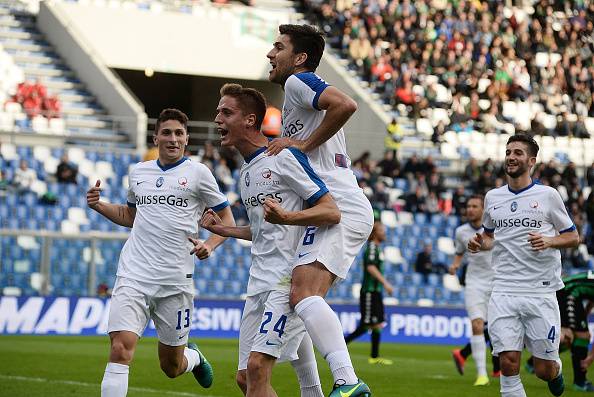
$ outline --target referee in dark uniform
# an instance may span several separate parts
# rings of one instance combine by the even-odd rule
[[[383,289],[390,295],[393,293],[393,287],[383,276],[384,269],[383,260],[383,254],[380,245],[385,239],[385,229],[379,220],[375,220],[364,254],[363,263],[363,278],[360,295],[360,304],[361,320],[356,330],[345,338],[347,344],[353,340],[366,333],[371,329],[371,340],[372,344],[371,353],[369,360],[369,364],[380,364],[389,365],[393,364],[392,360],[379,357],[379,348],[381,333],[384,323]]]

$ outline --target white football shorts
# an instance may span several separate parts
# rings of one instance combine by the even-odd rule
[[[141,337],[151,318],[155,325],[159,341],[168,346],[186,345],[192,321],[194,293],[190,290],[193,286],[179,286],[152,284],[117,276],[112,295],[108,323],[108,333],[116,331],[131,331]]]
[[[487,288],[483,288],[469,287],[467,284],[465,291],[465,305],[468,316],[470,320],[479,319],[479,318],[486,322],[487,321],[488,307],[489,299],[491,294],[491,290]]]
[[[247,369],[250,351],[265,353],[276,358],[278,362],[291,361],[298,359],[297,351],[305,333],[305,328],[303,322],[289,306],[289,290],[274,290],[247,297],[245,304],[240,326],[238,371]]]
[[[500,293],[492,293],[489,303],[488,314],[489,332],[494,356],[504,351],[522,351],[525,346],[535,357],[546,360],[557,360],[559,356],[560,318],[559,309],[555,294],[543,296],[526,296],[508,295]]]

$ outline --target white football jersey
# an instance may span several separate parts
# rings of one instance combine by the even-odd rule
[[[247,290],[249,296],[276,289],[289,289],[291,279],[292,265],[298,242],[304,231],[304,227],[272,224],[264,220],[263,202],[268,197],[275,198],[286,211],[298,211],[304,209],[306,201],[310,206],[329,191],[325,185],[312,169],[305,154],[294,148],[285,149],[275,157],[264,154],[265,148],[261,148],[246,160],[241,169],[239,182],[242,199],[248,214],[252,236],[250,275]]]
[[[321,94],[329,85],[313,72],[304,72],[289,76],[285,84],[285,95],[282,113],[282,136],[303,140],[309,137],[322,121],[326,112],[318,107],[318,101]],[[320,146],[307,153],[312,166],[330,190],[342,212],[344,212],[343,198],[346,203],[354,198],[360,199],[363,195],[354,174],[350,169],[351,161],[347,153],[345,137],[342,127],[338,132]]]
[[[129,175],[128,205],[136,208],[136,214],[131,233],[122,250],[119,261],[117,275],[144,282],[165,285],[187,285],[192,283],[194,264],[193,256],[189,254],[194,245],[188,241],[188,237],[197,238],[199,220],[206,207],[218,211],[229,205],[225,195],[221,193],[214,177],[206,165],[184,158],[175,163],[163,167],[158,160],[142,162],[134,166]]]
[[[483,290],[491,290],[493,281],[492,258],[492,251],[482,251],[475,254],[469,254],[465,256],[467,262],[466,279],[465,283],[467,288],[475,288]],[[479,233],[483,233],[483,227],[475,228],[470,223],[466,223],[456,228],[455,233],[455,253],[458,255],[464,255],[466,251],[469,240]]]
[[[510,293],[519,293],[523,295],[540,295],[552,293],[562,288],[560,250],[551,248],[541,251],[533,251],[528,240],[528,232],[536,232],[548,237],[575,230],[575,226],[569,217],[559,193],[554,188],[534,183],[519,191],[512,191],[508,185],[489,191],[485,197],[483,225],[486,232],[494,233],[493,264],[494,275],[493,292]]]

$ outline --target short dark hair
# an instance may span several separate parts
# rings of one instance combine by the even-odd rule
[[[292,45],[293,45],[293,53],[307,53],[307,58],[304,65],[309,71],[315,71],[318,67],[323,54],[325,45],[324,34],[313,26],[305,25],[284,24],[279,26],[279,33],[289,36]]]
[[[156,135],[158,132],[161,124],[166,121],[170,120],[174,120],[179,121],[187,132],[188,116],[183,112],[177,109],[172,108],[168,108],[161,111],[157,120],[154,133]]]
[[[468,196],[467,202],[467,204],[470,200],[475,199],[479,200],[481,204],[481,206],[484,206],[484,196],[481,194],[472,194],[469,198]]]
[[[528,147],[528,151],[531,157],[535,157],[538,155],[539,147],[535,140],[531,136],[527,134],[518,134],[511,136],[508,140],[506,146],[513,142],[520,142],[524,143]]]
[[[239,103],[243,113],[246,114],[255,114],[256,118],[256,129],[260,131],[266,112],[266,100],[263,94],[259,91],[253,88],[245,88],[239,84],[227,83],[222,86],[220,90],[220,96],[230,96],[235,98]]]

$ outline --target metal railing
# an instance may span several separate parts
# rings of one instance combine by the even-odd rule
[[[84,233],[72,234],[67,234],[59,232],[43,230],[26,230],[0,229],[0,238],[27,236],[41,239],[41,256],[39,266],[39,272],[41,275],[41,284],[39,290],[40,295],[46,296],[51,293],[51,263],[53,244],[54,240],[80,240],[89,241],[90,245],[90,256],[88,264],[88,271],[86,283],[88,296],[96,296],[97,292],[97,286],[98,244],[100,241],[117,240],[124,241],[128,238],[129,234],[120,232],[100,232],[96,231]],[[80,261],[85,260],[80,257]]]

